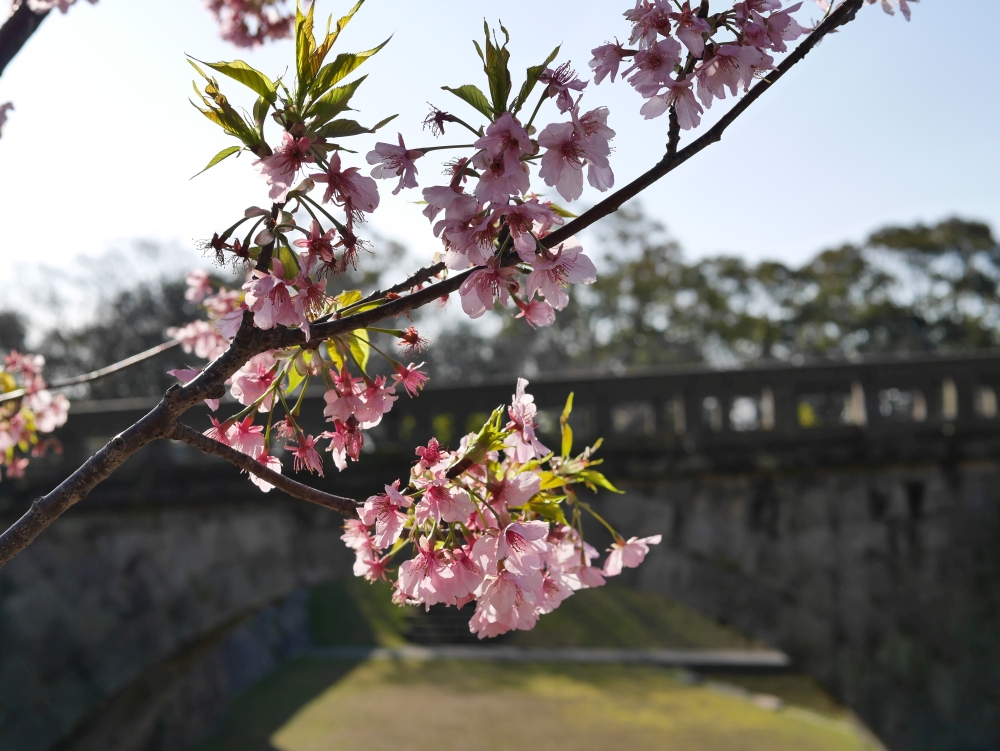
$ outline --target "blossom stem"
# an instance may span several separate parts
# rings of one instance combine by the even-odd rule
[[[475,148],[474,144],[462,144],[458,145],[441,145],[415,149],[416,150],[425,153],[438,150],[459,149],[466,148]]]

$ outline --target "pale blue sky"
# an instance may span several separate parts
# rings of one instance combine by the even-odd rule
[[[828,39],[729,130],[726,138],[648,191],[642,200],[693,256],[724,252],[797,263],[822,247],[856,239],[887,222],[934,221],[953,214],[984,219],[1000,229],[1000,158],[997,145],[998,95],[988,72],[996,65],[994,42],[976,42],[976,31],[1000,28],[998,0],[926,0],[915,7],[911,24],[867,6],[844,32]],[[0,101],[13,100],[16,106],[0,140],[0,200],[4,229],[0,279],[11,279],[16,262],[66,264],[76,253],[93,255],[134,236],[188,246],[222,228],[250,204],[266,202],[266,191],[245,157],[229,161],[191,182],[188,178],[229,140],[188,104],[192,74],[183,57],[185,52],[205,60],[243,58],[274,77],[287,68],[293,51],[289,41],[248,53],[222,42],[199,0],[102,0],[96,7],[82,2],[64,17],[54,13],[0,78]],[[379,138],[390,141],[400,129],[412,147],[432,141],[419,130],[429,101],[460,113],[465,106],[438,87],[483,82],[470,38],[480,36],[483,16],[499,12],[511,33],[515,72],[540,61],[557,42],[585,77],[591,48],[627,30],[619,12],[630,3],[604,0],[509,0],[503,4],[458,0],[369,0],[338,44],[341,50],[361,51],[395,34],[389,46],[364,67],[369,77],[355,101],[362,123],[401,113]],[[667,120],[643,121],[637,111],[642,102],[628,86],[605,84],[588,88],[583,105],[611,107],[610,125],[618,131],[612,165],[622,185],[660,158]],[[436,247],[412,190],[393,198],[386,183],[374,226],[428,258]],[[439,182],[436,164],[423,160],[422,183]],[[320,14],[343,11],[346,2],[318,0]],[[358,139],[359,161],[376,138]],[[588,191],[580,203],[594,202],[600,195]],[[808,3],[803,20],[819,15]]]

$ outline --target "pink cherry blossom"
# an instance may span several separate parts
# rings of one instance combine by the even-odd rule
[[[627,542],[614,542],[603,569],[605,575],[610,576],[619,575],[624,568],[634,568],[641,564],[649,551],[649,545],[660,544],[663,535],[655,535],[644,538],[631,537]]]
[[[477,608],[470,622],[470,630],[481,638],[492,637],[517,629],[527,630],[533,628],[538,617],[535,611],[535,593],[522,587],[516,578],[507,571],[503,571],[497,576],[487,576],[477,592]]]
[[[518,378],[516,392],[508,409],[510,420],[506,427],[514,429],[514,433],[505,439],[506,451],[507,455],[516,462],[523,463],[535,458],[540,458],[549,453],[549,449],[539,442],[534,432],[535,424],[534,419],[537,413],[537,408],[534,403],[534,397],[524,391],[529,383],[526,379]]]
[[[234,374],[231,389],[232,396],[241,404],[248,406],[254,403],[270,390],[276,376],[275,360],[273,355],[268,351],[255,356]],[[264,412],[269,410],[274,397],[270,393],[260,404],[259,409]]]
[[[460,607],[471,598],[482,583],[485,575],[484,571],[478,566],[472,556],[470,547],[456,547],[451,551],[450,560],[446,558],[445,565],[452,571],[452,576],[445,584],[446,603]]]
[[[414,326],[408,326],[400,336],[397,345],[401,350],[405,356],[409,357],[416,353],[422,352],[430,343],[428,340],[422,337]]]
[[[530,300],[538,291],[555,310],[562,310],[568,304],[569,298],[563,287],[569,284],[590,284],[596,281],[596,269],[592,261],[582,252],[582,248],[573,237],[553,251],[550,257],[539,256],[535,261],[533,270],[526,280],[525,295]]]
[[[254,416],[251,414],[241,421],[236,421],[231,427],[227,436],[229,445],[233,448],[256,459],[262,456],[265,451],[265,446],[263,434],[264,426],[254,425]]]
[[[532,328],[544,327],[552,325],[555,320],[555,311],[549,303],[541,300],[536,300],[526,303],[519,300],[515,300],[521,312],[515,318],[524,318]]]
[[[412,363],[405,365],[397,362],[393,365],[395,373],[393,376],[394,381],[394,385],[402,385],[409,396],[414,397],[421,390],[428,379],[427,374],[419,369],[423,364],[416,365]]]
[[[354,415],[362,429],[368,429],[379,424],[383,415],[391,410],[393,404],[398,398],[392,386],[386,386],[386,380],[384,376],[377,376],[374,381],[369,381],[359,396],[361,403],[355,411]]]
[[[568,61],[555,69],[547,68],[539,77],[538,81],[546,85],[545,95],[556,100],[556,106],[560,112],[565,112],[572,108],[573,102],[571,91],[583,91],[588,83],[578,78],[575,71],[571,67]]]
[[[334,388],[325,392],[324,399],[326,406],[323,413],[330,421],[339,421],[345,423],[360,409],[365,405],[361,396],[365,389],[364,380],[359,378],[353,378],[345,366],[334,380]]]
[[[293,467],[295,471],[300,471],[304,469],[310,472],[316,472],[320,477],[324,476],[322,459],[315,448],[316,440],[310,435],[302,435],[296,444],[285,445],[285,449],[293,452]]]
[[[599,108],[580,117],[573,110],[573,122],[550,124],[538,136],[538,144],[548,150],[542,157],[539,175],[547,185],[554,186],[566,200],[575,200],[583,194],[583,166],[588,165],[588,182],[594,187],[603,191],[613,186],[614,177],[608,161],[610,150],[607,139],[615,133],[606,126],[607,108]],[[588,126],[592,132],[588,133]]]
[[[257,327],[266,330],[280,325],[289,326],[308,324],[299,305],[294,304],[293,299],[298,293],[294,286],[284,278],[282,264],[276,260],[272,260],[272,272],[267,273],[254,269],[253,278],[242,286],[246,293],[245,301],[248,308],[254,312],[254,322]]]
[[[700,58],[704,52],[704,39],[703,35],[712,33],[712,29],[708,22],[698,16],[696,11],[691,9],[689,0],[685,1],[680,7],[680,12],[671,13],[670,17],[676,24],[675,35],[696,58]]]
[[[668,81],[666,90],[648,100],[639,111],[647,120],[660,116],[672,106],[676,108],[678,123],[682,129],[689,130],[698,127],[703,110],[695,97],[691,85],[693,80],[689,77],[683,81]]]
[[[498,505],[504,508],[518,508],[523,506],[540,491],[541,480],[538,475],[532,472],[524,472],[518,473],[508,472],[492,489],[491,505]]]
[[[594,57],[589,64],[594,73],[594,84],[600,84],[610,73],[610,80],[614,82],[619,70],[620,65],[625,56],[623,46],[619,43],[603,45],[592,50]]]
[[[200,303],[204,298],[212,293],[212,287],[207,272],[201,269],[195,269],[185,275],[185,281],[187,288],[185,292],[185,299],[194,303]]]
[[[297,139],[287,132],[283,130],[281,144],[271,156],[256,160],[252,163],[271,186],[269,196],[273,201],[282,202],[287,199],[287,193],[291,188],[300,170],[305,163],[313,161],[312,150],[312,139],[307,136]]]
[[[427,606],[446,601],[449,596],[448,580],[454,579],[454,571],[447,565],[442,552],[434,550],[434,543],[422,537],[417,546],[416,557],[402,563],[399,570],[398,581],[399,589],[410,598]]]
[[[311,260],[303,265],[312,269],[316,259],[326,263],[332,263],[334,259],[333,243],[336,238],[336,234],[333,228],[324,233],[317,220],[312,220],[309,237],[296,240],[293,244],[297,247],[304,248],[306,252],[305,255]]]
[[[492,575],[497,575],[499,562],[503,560],[503,569],[516,577],[526,587],[533,590],[541,585],[540,571],[541,561],[540,556],[548,551],[545,540],[549,532],[549,524],[543,521],[517,521],[507,525],[501,530],[488,532],[475,541],[472,551],[472,556],[484,571]]]
[[[329,156],[329,168],[327,172],[309,175],[317,182],[326,183],[327,187],[323,197],[323,203],[331,202],[344,207],[349,214],[357,212],[371,213],[379,206],[379,196],[376,182],[370,177],[362,176],[356,166],[341,170],[341,161],[339,153],[335,152]]]
[[[764,63],[766,56],[756,48],[728,44],[719,46],[714,57],[706,61],[696,72],[698,80],[698,97],[706,107],[710,106],[713,98],[724,99],[726,87],[730,90],[731,95],[736,96],[741,85],[747,87],[753,79],[754,72]]]
[[[267,468],[275,472],[280,473],[282,468],[280,460],[275,456],[265,453],[260,456],[256,460]],[[262,492],[269,492],[274,486],[270,483],[254,474],[249,473],[250,480],[261,489]]]
[[[630,42],[638,45],[645,50],[655,43],[658,35],[668,35],[670,31],[670,8],[667,0],[637,0],[635,8],[624,13],[625,17],[634,24]]]
[[[182,327],[172,327],[167,329],[166,334],[169,338],[179,341],[184,352],[193,353],[199,358],[213,360],[228,349],[228,342],[211,323],[203,320],[196,320]]]
[[[633,65],[622,74],[623,78],[636,71],[628,81],[643,96],[651,96],[657,92],[661,86],[671,79],[675,66],[680,63],[681,44],[672,38],[666,38],[657,42],[649,47],[636,53]]]
[[[232,340],[238,332],[242,324],[243,317],[243,313],[246,309],[245,305],[231,311],[215,322],[216,328],[223,337],[228,340]]]
[[[220,423],[214,416],[210,416],[209,418],[213,426],[204,432],[204,435],[214,440],[227,446],[231,446],[230,439],[230,432],[233,426],[228,422]]]
[[[70,404],[64,394],[53,394],[45,388],[28,394],[25,398],[25,402],[34,415],[35,426],[38,432],[45,433],[51,432],[65,424]]]
[[[350,548],[354,550],[361,550],[370,549],[373,543],[373,539],[369,533],[369,526],[359,519],[348,519],[343,526],[344,532],[340,539]]]
[[[481,150],[473,159],[473,164],[483,173],[476,188],[476,197],[480,203],[506,203],[509,196],[526,192],[530,186],[527,168],[521,161],[521,156],[534,154],[534,147],[525,130],[509,112],[505,112],[488,127],[483,137],[474,142],[474,146]]]
[[[379,179],[386,179],[399,176],[399,182],[396,188],[392,191],[394,196],[404,188],[412,188],[419,187],[416,178],[417,171],[414,161],[423,156],[423,152],[419,150],[407,150],[402,134],[398,134],[398,146],[389,143],[377,142],[373,151],[368,152],[366,159],[369,164],[376,165],[371,171],[372,176]]]
[[[469,317],[475,319],[480,317],[488,310],[493,310],[495,300],[505,307],[509,300],[508,283],[516,276],[516,271],[511,268],[489,266],[489,267],[475,271],[462,282],[459,290],[463,309]]]
[[[220,26],[220,35],[224,40],[243,47],[254,47],[270,39],[278,39],[290,36],[295,16],[293,12],[281,13],[280,0],[205,0],[205,5],[216,18]]]
[[[551,210],[550,205],[540,203],[536,197],[520,203],[506,204],[498,208],[494,213],[494,217],[502,217],[510,232],[516,252],[523,261],[530,263],[534,261],[537,246],[534,231],[536,224],[542,226],[549,226],[562,223],[562,219]]]
[[[384,493],[369,497],[362,508],[358,510],[359,519],[368,526],[375,525],[375,544],[380,548],[390,547],[399,537],[407,516],[399,510],[412,506],[412,499],[398,491],[398,480],[392,485],[386,485]]]
[[[448,523],[463,521],[476,511],[467,491],[460,488],[448,487],[449,480],[442,479],[426,483],[421,482],[417,485],[424,488],[424,496],[415,508],[415,518],[418,524],[424,524],[431,519]]]

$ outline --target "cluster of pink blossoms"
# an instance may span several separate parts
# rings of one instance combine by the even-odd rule
[[[753,80],[775,67],[771,53],[787,52],[787,43],[808,31],[791,16],[803,6],[800,2],[783,9],[781,0],[741,0],[721,13],[711,13],[707,4],[661,0],[637,0],[634,7],[623,14],[633,24],[629,42],[634,48],[627,48],[619,42],[605,44],[592,50],[594,58],[589,62],[598,85],[607,77],[614,81],[622,65],[631,62],[621,75],[646,101],[639,111],[648,120],[674,109],[680,128],[687,130],[698,126],[705,108],[709,108],[715,99],[725,99],[727,90],[734,97],[749,87]],[[881,0],[883,8],[890,14],[894,12],[894,0]],[[908,20],[910,13],[906,0],[897,0],[901,10]],[[818,0],[820,7],[829,11],[829,4]],[[728,34],[729,38],[717,39],[716,34]]]
[[[24,354],[13,351],[3,358],[3,365],[0,369],[0,394],[7,394],[19,390],[25,391],[22,397],[0,403],[0,467],[8,478],[22,477],[29,462],[28,455],[35,457],[44,455],[50,447],[61,452],[61,447],[54,438],[40,439],[40,434],[50,433],[66,422],[70,401],[62,394],[54,394],[47,389],[42,373],[45,359],[39,355]]]
[[[398,481],[368,499],[356,520],[347,521],[342,539],[356,554],[354,573],[371,581],[395,576],[393,601],[399,604],[462,606],[476,602],[469,629],[483,639],[516,629],[532,629],[540,615],[551,612],[576,591],[605,584],[605,578],[640,564],[660,536],[625,541],[617,535],[603,568],[593,565],[599,553],[583,539],[579,512],[590,508],[576,497],[574,484],[587,482],[596,474],[589,468],[591,448],[576,457],[553,455],[536,437],[534,397],[524,392],[528,382],[521,378],[508,411],[509,421],[502,426],[502,410],[498,410],[480,433],[464,436],[457,451],[447,451],[434,440],[416,450],[418,459],[403,490]],[[412,556],[392,569],[392,561],[408,546]],[[559,502],[565,498],[573,517],[568,521]]]
[[[215,17],[219,23],[221,36],[225,40],[242,47],[253,47],[270,40],[290,37],[294,17],[294,9],[289,9],[287,0],[205,0],[205,6]]]
[[[208,436],[255,458],[273,470],[281,472],[281,460],[272,453],[271,434],[295,442],[282,447],[293,454],[294,469],[324,474],[319,442],[328,438],[327,448],[337,469],[346,469],[348,458],[357,462],[364,444],[363,430],[376,427],[398,398],[394,390],[399,386],[412,397],[422,389],[428,378],[416,363],[404,364],[378,351],[392,369],[391,382],[383,375],[368,376],[365,361],[358,361],[359,353],[369,351],[368,341],[354,334],[341,338],[332,338],[313,350],[267,351],[253,357],[227,381],[233,399],[246,408],[222,422],[212,416]],[[265,275],[253,272],[242,292],[214,287],[206,272],[198,270],[188,273],[186,299],[202,305],[210,319],[168,329],[167,335],[179,341],[185,352],[210,361],[224,352],[238,329],[245,310],[254,310],[254,322],[261,327],[259,299],[267,299],[271,309],[265,312],[273,326],[279,323],[282,310],[295,310],[296,300],[308,297],[308,293],[286,284],[281,286],[289,297],[269,298],[259,292],[261,280],[280,279],[280,273]],[[324,413],[332,428],[315,437],[298,427],[298,412],[286,403],[299,388],[303,394],[313,378],[320,378],[326,385]],[[413,327],[394,332],[405,355],[420,351],[426,342]],[[318,309],[334,311],[357,300],[360,293],[349,293],[333,298],[323,298]],[[200,374],[201,368],[185,368],[168,371],[185,384]],[[276,403],[284,407],[285,417],[275,422],[271,413]],[[272,486],[252,475],[250,479],[267,492]],[[267,415],[267,427],[254,424],[257,415]],[[205,400],[212,412],[219,408],[219,400]],[[308,319],[288,322],[308,328]],[[302,265],[308,264],[309,249],[302,253]],[[361,372],[359,377],[352,375],[351,366]]]

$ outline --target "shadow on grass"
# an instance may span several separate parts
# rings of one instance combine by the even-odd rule
[[[271,742],[271,737],[309,703],[349,675],[360,663],[356,661],[318,661],[301,659],[283,667],[237,699],[226,722],[209,740],[197,747],[197,751],[279,751]]]

